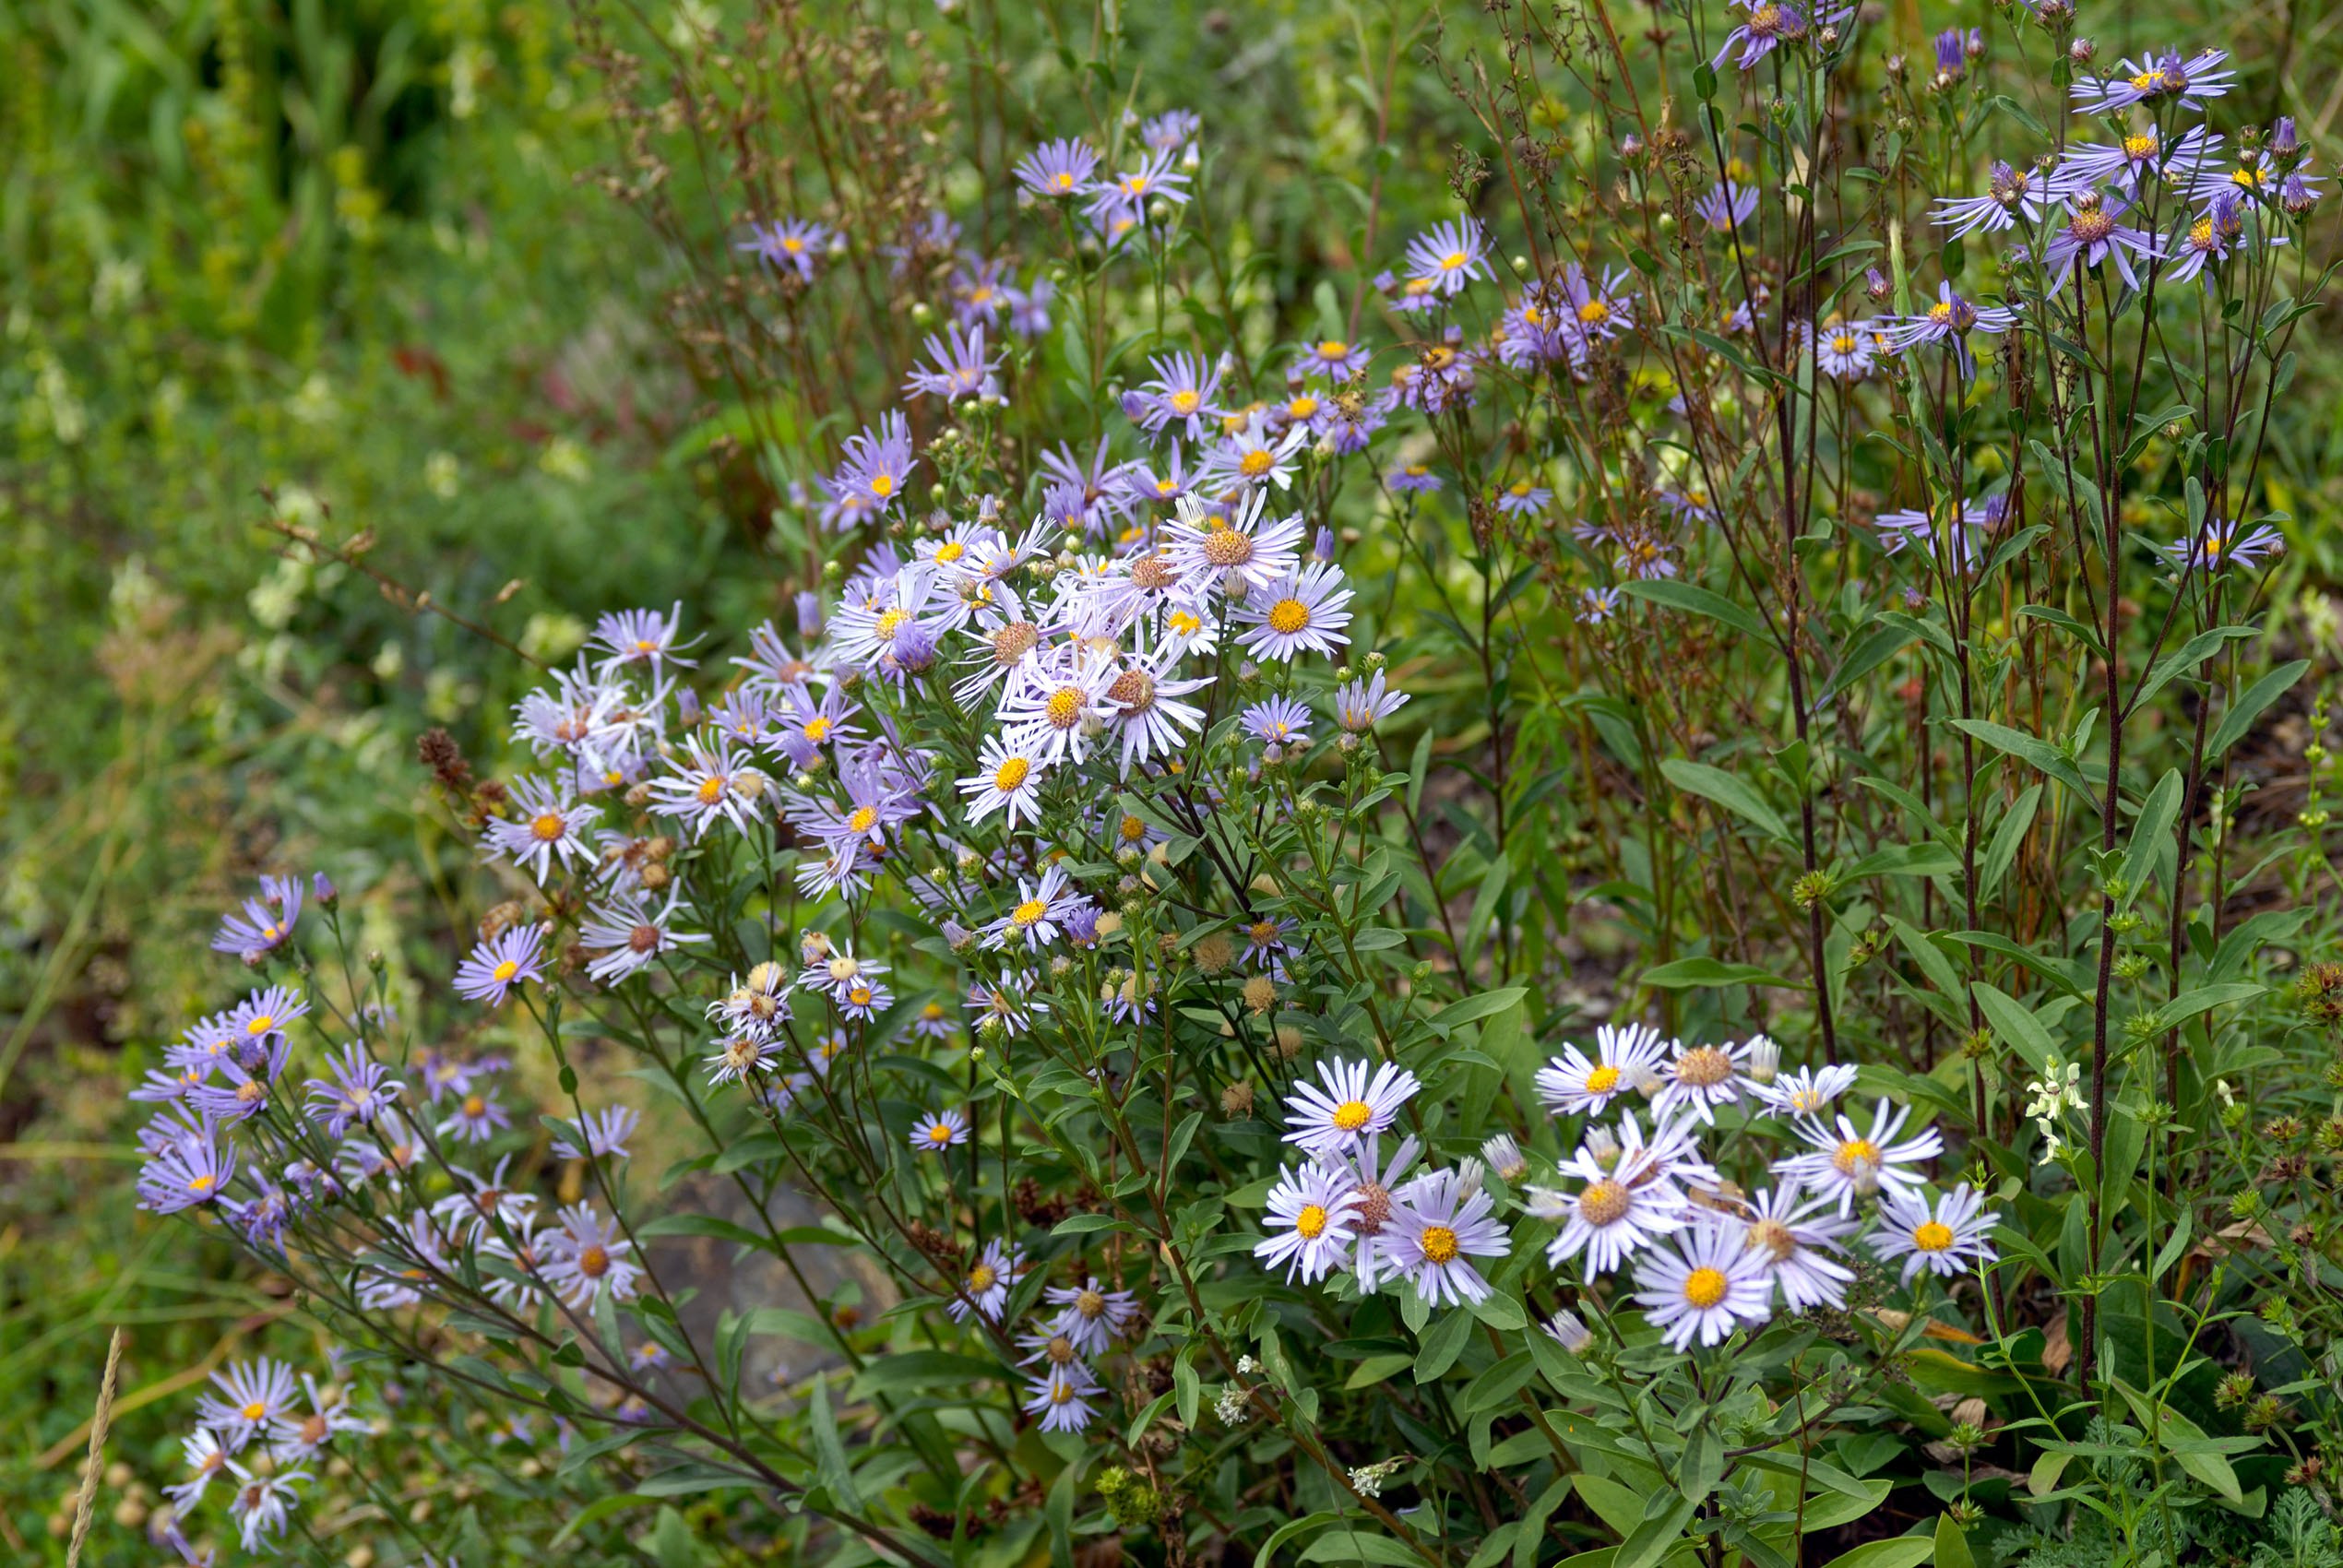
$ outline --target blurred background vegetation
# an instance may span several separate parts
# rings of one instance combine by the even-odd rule
[[[434,724],[492,757],[525,671],[448,620],[395,605],[366,575],[279,557],[264,519],[331,513],[338,533],[372,530],[367,566],[479,619],[539,658],[565,656],[599,610],[681,600],[743,625],[780,596],[753,541],[771,492],[715,455],[697,389],[660,320],[672,258],[591,177],[614,150],[557,0],[0,0],[0,1560],[63,1562],[62,1522],[112,1324],[132,1326],[113,1452],[148,1497],[174,1473],[186,1399],[212,1365],[299,1330],[274,1288],[132,1209],[126,1091],[192,1014],[220,1005],[232,980],[205,942],[258,871],[327,869],[344,890],[350,926],[398,972],[442,976],[475,910],[463,847],[434,840],[413,740]],[[1454,207],[1446,172],[1469,124],[1418,55],[1442,35],[1429,21],[1403,56],[1385,47],[1423,6],[1269,0],[1219,6],[1135,6],[1127,24],[1148,108],[1196,107],[1210,135],[1245,137],[1244,244],[1266,255],[1249,296],[1265,332],[1310,316],[1322,278],[1349,291],[1359,260],[1339,252],[1362,180],[1386,172],[1386,235]],[[2343,101],[2343,8],[2273,1],[2197,16],[2127,11],[2102,48],[2219,37],[2253,65],[2252,89],[2295,113],[2324,152]],[[2273,504],[2295,517],[2285,595],[2343,578],[2343,365],[2309,365],[2276,434]],[[1077,128],[1048,109],[1079,72],[1039,14],[1000,9],[1033,138]],[[150,1562],[135,1501],[94,1534],[89,1562]],[[1393,124],[1378,128],[1372,78],[1397,64]],[[693,0],[651,16],[653,27],[694,28],[714,13]],[[1887,21],[1924,54],[1918,8],[1897,0]],[[908,0],[904,26],[937,25],[930,0]]]

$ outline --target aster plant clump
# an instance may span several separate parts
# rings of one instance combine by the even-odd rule
[[[2005,1562],[2105,1538],[2173,1562],[2250,1545],[2274,1498],[2306,1530],[2338,1440],[2331,1138],[2306,1131],[2336,981],[2276,988],[2331,879],[2317,809],[2247,826],[2245,742],[2322,667],[2272,607],[2291,519],[2267,507],[2265,444],[2324,265],[2319,167],[2292,121],[2234,116],[2229,56],[2163,49],[2103,70],[2069,5],[2042,0],[1904,57],[1851,8],[1505,12],[1436,47],[1468,148],[1437,209],[1403,227],[1363,188],[1353,278],[1289,297],[1228,231],[1250,149],[1177,104],[944,135],[930,92],[786,6],[735,41],[691,31],[657,80],[608,18],[585,23],[633,177],[610,180],[676,247],[675,324],[760,498],[743,549],[763,613],[613,607],[505,714],[422,741],[435,806],[500,897],[427,986],[358,955],[332,885],[269,878],[217,940],[259,983],[189,1029],[151,1080],[139,1202],[238,1238],[343,1336],[342,1375],[418,1369],[523,1431],[549,1511],[600,1491],[547,1534],[576,1550],[690,1548],[898,1562],[1074,1562],[1085,1552],[1456,1565]],[[370,1441],[338,1384],[294,1410],[290,1370],[259,1361],[195,1410],[174,1544],[197,1556],[208,1479],[242,1481],[228,1518],[246,1550],[297,1550],[317,1455]],[[825,73],[871,104],[807,152],[746,87]],[[679,196],[671,138],[720,125],[736,162]],[[934,54],[1005,79],[1000,33],[949,13]],[[687,1241],[768,1270],[751,1301]],[[421,1562],[450,1545],[411,1519],[383,1548]],[[1092,75],[1143,97],[1111,27]],[[919,172],[908,125],[964,161]],[[284,524],[297,551],[347,550],[315,525]]]

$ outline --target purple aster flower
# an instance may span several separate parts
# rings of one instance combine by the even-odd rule
[[[2119,143],[2085,143],[2070,148],[2057,172],[2056,182],[2071,192],[2097,184],[2111,185],[2135,196],[2168,177],[2192,185],[2221,146],[2222,138],[2198,125],[2168,144],[2154,125],[2126,134]]]
[[[1005,263],[964,255],[946,280],[946,290],[953,302],[956,322],[963,327],[995,321],[1006,303],[1002,291],[1007,276]]]
[[[283,985],[255,992],[217,1022],[217,1031],[228,1041],[229,1051],[219,1053],[225,1056],[245,1046],[262,1043],[274,1037],[281,1037],[289,1025],[308,1015],[308,1005],[298,992]]]
[[[2057,194],[2051,180],[2031,169],[2020,170],[1997,160],[1990,169],[1987,193],[1981,196],[1938,199],[1933,222],[1950,228],[1953,239],[1979,232],[2000,232],[2026,222],[2039,221],[2048,202]]]
[[[1015,167],[1015,177],[1031,194],[1041,198],[1072,198],[1087,186],[1100,161],[1098,152],[1078,138],[1064,138],[1042,143]]]
[[[1497,493],[1495,504],[1501,513],[1516,516],[1532,516],[1541,511],[1554,499],[1552,489],[1536,484],[1532,479],[1523,478]]]
[[[837,472],[819,481],[832,504],[823,511],[824,521],[843,529],[891,510],[916,462],[908,424],[899,412],[884,415],[875,432],[867,427],[845,442],[845,457]]]
[[[1110,237],[1120,237],[1119,222],[1135,224],[1144,220],[1148,203],[1160,199],[1176,208],[1188,201],[1188,176],[1174,168],[1175,154],[1159,150],[1142,158],[1136,166],[1090,186],[1085,211],[1093,220],[1110,227]]]
[[[1173,109],[1149,119],[1142,127],[1142,142],[1152,150],[1168,153],[1179,153],[1198,137],[1202,127],[1201,116],[1189,109]]]
[[[1385,671],[1376,670],[1365,681],[1354,680],[1338,686],[1336,700],[1336,718],[1340,728],[1350,734],[1364,734],[1411,699],[1409,694],[1387,686]]]
[[[482,849],[487,853],[505,857],[520,869],[529,871],[541,885],[550,877],[556,857],[565,867],[579,861],[590,868],[599,857],[587,834],[601,818],[599,807],[574,802],[554,782],[526,776],[514,781],[511,797],[517,814],[514,818],[490,817],[483,830]]]
[[[230,912],[210,944],[212,950],[237,956],[248,965],[255,965],[290,940],[303,906],[303,889],[298,877],[280,878],[263,875],[260,879],[260,897],[244,900],[241,912]]]
[[[1694,211],[1716,232],[1724,233],[1739,229],[1755,214],[1759,198],[1757,189],[1727,178],[1694,204]]]
[[[1308,731],[1313,716],[1305,705],[1290,697],[1277,695],[1251,705],[1241,714],[1241,724],[1245,733],[1266,744],[1282,746],[1306,745],[1310,740]]]
[[[197,1420],[203,1427],[214,1432],[232,1452],[239,1452],[255,1440],[264,1438],[291,1415],[299,1391],[290,1365],[264,1357],[255,1361],[236,1361],[211,1374],[210,1382],[218,1393],[207,1393],[198,1399]]]
[[[1136,389],[1137,410],[1133,416],[1141,428],[1153,433],[1176,425],[1182,427],[1189,441],[1201,438],[1207,422],[1219,419],[1224,411],[1215,400],[1226,366],[1219,361],[1207,364],[1202,356],[1181,353],[1155,357],[1149,363],[1155,377]]]
[[[216,1126],[208,1117],[199,1121],[184,1113],[175,1121],[160,1119],[141,1134],[149,1153],[137,1182],[138,1206],[154,1213],[167,1215],[220,1201],[234,1178],[239,1159],[233,1146],[219,1139]]]
[[[1627,274],[1618,268],[1607,272],[1599,287],[1582,266],[1573,261],[1565,270],[1560,283],[1564,311],[1562,328],[1569,335],[1574,359],[1583,358],[1594,342],[1612,339],[1635,327],[1632,298],[1623,292]]]
[[[1814,344],[1816,364],[1822,373],[1840,381],[1858,381],[1869,373],[1873,362],[1875,335],[1865,322],[1838,322],[1826,325],[1824,330],[1814,335]]]
[[[1906,318],[1892,318],[1883,323],[1889,347],[1897,351],[1922,343],[1949,343],[1956,352],[1962,375],[1974,375],[1974,362],[1965,341],[1971,330],[1996,334],[2007,331],[2017,321],[2017,312],[2010,307],[1978,306],[1955,293],[1948,282],[1940,283],[1938,301],[1922,315]]]
[[[2201,111],[2207,101],[2225,95],[2235,84],[2235,71],[2225,68],[2226,51],[2205,50],[2184,58],[2173,50],[2137,65],[2127,59],[2121,62],[2115,74],[2108,77],[2076,82],[2071,92],[2080,113],[2115,113],[2146,102],[2173,101],[2185,110]]]
[[[1442,487],[1442,481],[1424,464],[1412,464],[1395,469],[1386,475],[1385,483],[1392,491],[1401,493],[1438,492]]]
[[[1055,286],[1046,275],[1037,274],[1029,287],[1022,289],[1008,287],[1002,291],[1009,307],[1009,328],[1021,337],[1033,338],[1049,333],[1052,326],[1050,308],[1055,295]]]
[[[313,1116],[332,1138],[340,1138],[353,1123],[370,1123],[396,1099],[404,1086],[388,1076],[387,1067],[373,1059],[361,1041],[345,1046],[339,1058],[330,1062],[332,1075],[325,1079],[312,1078],[306,1085]]]
[[[560,1211],[557,1228],[540,1241],[546,1262],[542,1271],[546,1284],[574,1310],[586,1307],[606,1293],[622,1301],[633,1296],[641,1269],[632,1259],[634,1246],[589,1203],[581,1202]]]
[[[1934,52],[1937,66],[1936,81],[1941,85],[1956,84],[1966,77],[1968,61],[1972,58],[1980,58],[1985,51],[1982,30],[1975,28],[1965,30],[1955,28],[1939,31],[1934,40]]]
[[[438,1124],[436,1131],[442,1137],[452,1136],[472,1143],[485,1142],[498,1132],[511,1127],[511,1116],[495,1099],[476,1088],[456,1100],[450,1114]]]
[[[461,997],[499,1008],[523,981],[542,980],[543,940],[550,931],[550,926],[516,927],[479,943],[465,962],[457,968],[453,987]]]
[[[2212,264],[2226,261],[2244,231],[2236,197],[2225,190],[2215,196],[2206,213],[2199,218],[2174,242],[2173,265],[2164,275],[2168,281],[2180,284],[2196,278]],[[2204,284],[2210,290],[2214,279],[2206,278]]]
[[[574,1137],[566,1134],[552,1140],[551,1152],[557,1158],[567,1159],[600,1158],[624,1158],[631,1157],[626,1144],[640,1122],[639,1113],[628,1107],[616,1104],[601,1112],[588,1111],[577,1121],[585,1138],[582,1151]]]
[[[1476,278],[1492,280],[1495,278],[1486,259],[1489,244],[1486,231],[1477,219],[1465,218],[1438,224],[1415,238],[1405,251],[1409,280],[1443,296],[1454,296]]]
[[[948,328],[946,337],[929,336],[924,342],[929,365],[915,369],[906,384],[906,393],[934,395],[956,401],[970,398],[999,401],[1001,395],[996,372],[999,360],[987,358],[984,327],[979,324],[963,331],[957,325]]]
[[[1752,69],[1778,45],[1801,42],[1808,36],[1809,21],[1805,13],[1796,6],[1775,0],[1728,0],[1728,7],[1744,12],[1744,19],[1735,26],[1709,64],[1713,69],[1730,57],[1743,73]],[[1825,13],[1823,18],[1827,25],[1842,21],[1848,11]]]
[[[2194,538],[2183,537],[2164,547],[2166,554],[2172,557],[2175,564],[2209,575],[2230,565],[2254,570],[2267,557],[2283,552],[2287,545],[2282,532],[2266,522],[2248,527],[2234,520],[2208,517],[2204,529]]]
[[[2150,261],[2162,255],[2152,235],[2120,221],[2130,204],[2111,194],[2090,190],[2070,199],[2068,220],[2053,232],[2043,253],[2044,267],[2061,279],[2111,259],[2127,287],[2136,290],[2141,286],[2130,262],[2133,255]]]
[[[830,246],[832,232],[821,224],[792,219],[783,219],[770,224],[749,224],[749,238],[734,248],[754,254],[779,271],[794,272],[802,282],[811,282],[815,277],[815,257]]]
[[[1343,628],[1348,625],[1352,590],[1343,586],[1343,576],[1338,567],[1311,561],[1276,585],[1255,588],[1249,599],[1236,610],[1234,619],[1245,627],[1239,643],[1253,654],[1288,663],[1304,650],[1332,657],[1350,641]]]
[[[1623,592],[1617,588],[1600,588],[1589,587],[1581,590],[1580,607],[1576,619],[1582,624],[1599,625],[1612,618],[1621,610]]]

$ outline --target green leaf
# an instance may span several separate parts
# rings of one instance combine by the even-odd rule
[[[2233,625],[2212,628],[2196,636],[2182,647],[2164,657],[2155,665],[2132,701],[2131,712],[2144,706],[2162,686],[2212,657],[2229,642],[2259,636],[2257,628]]]
[[[1681,1539],[1697,1507],[1693,1501],[1671,1491],[1664,1491],[1651,1500],[1645,1518],[1622,1543],[1613,1561],[1613,1568],[1651,1568]]]
[[[1300,1562],[1360,1562],[1382,1565],[1386,1568],[1420,1568],[1424,1560],[1412,1548],[1387,1535],[1344,1525],[1322,1533],[1300,1554]]]
[[[1460,1309],[1453,1309],[1442,1314],[1421,1336],[1413,1376],[1419,1384],[1433,1381],[1454,1365],[1468,1343],[1476,1320],[1470,1313]]]
[[[1514,1006],[1528,995],[1528,988],[1511,987],[1481,992],[1460,1000],[1445,1007],[1430,1020],[1432,1028],[1445,1037],[1458,1026],[1493,1016]]]
[[[1005,1378],[1004,1369],[993,1361],[958,1353],[936,1350],[908,1350],[884,1355],[873,1360],[853,1378],[850,1396],[858,1402],[877,1394],[936,1384],[950,1384],[961,1388],[981,1380]]]
[[[1939,1515],[1934,1535],[1934,1562],[1937,1568],[1976,1568],[1975,1562],[1962,1529],[1949,1515]]]
[[[1752,611],[1713,591],[1674,579],[1636,579],[1620,585],[1625,593],[1663,606],[1711,618],[1745,636],[1772,643],[1766,626]]]
[[[2044,1071],[2050,1057],[2063,1054],[2055,1038],[2030,1009],[1987,982],[1978,981],[1972,986],[1981,1012],[1997,1034],[2012,1047],[2036,1074]]]
[[[821,1483],[836,1505],[850,1513],[860,1513],[862,1504],[840,1438],[828,1396],[826,1377],[814,1378],[810,1406],[810,1422]]]
[[[1659,763],[1662,774],[1679,789],[1726,808],[1778,842],[1789,843],[1790,837],[1787,825],[1753,785],[1720,768],[1671,757]]]
[[[1981,902],[1993,897],[2019,852],[2035,818],[2043,791],[2040,784],[2029,785],[2012,804],[1998,824],[1979,870],[1978,897]]]
[[[2310,660],[2295,660],[2272,671],[2258,680],[2241,695],[2223,718],[2206,744],[2206,760],[2209,764],[2243,738],[2262,713],[2301,678],[2311,666]]]
[[[1762,985],[1784,989],[1809,990],[1804,982],[1785,979],[1755,966],[1725,962],[1712,957],[1697,956],[1676,960],[1647,971],[1641,978],[1643,985],[1664,989],[1676,989],[1741,985]]]
[[[1863,1543],[1832,1560],[1825,1568],[1917,1568],[1918,1564],[1929,1562],[1936,1550],[1933,1538],[1922,1536],[1903,1536]]]
[[[2003,725],[1981,720],[1955,719],[1946,721],[1954,728],[2033,766],[2064,786],[2095,807],[2099,804],[2093,790],[2074,762],[2048,741]]]

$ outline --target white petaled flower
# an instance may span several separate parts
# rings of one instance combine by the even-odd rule
[[[1115,710],[1106,695],[1119,670],[1111,657],[1101,658],[1083,644],[1075,644],[1072,655],[1025,667],[1012,682],[995,718],[1005,727],[1012,744],[1038,764],[1053,764],[1068,757],[1077,764],[1086,760],[1094,737],[1101,733]]]
[[[922,1118],[911,1132],[910,1142],[914,1149],[937,1152],[967,1143],[969,1135],[967,1120],[963,1112],[956,1109],[946,1109]]]
[[[1493,1198],[1480,1186],[1480,1170],[1476,1169],[1429,1172],[1412,1181],[1396,1195],[1386,1254],[1396,1269],[1409,1279],[1416,1293],[1430,1305],[1478,1302],[1493,1292],[1469,1258],[1504,1256],[1511,1250],[1506,1228],[1492,1217]]]
[[[1355,1218],[1356,1244],[1350,1265],[1362,1293],[1375,1290],[1388,1260],[1394,1195],[1421,1148],[1415,1136],[1404,1136],[1387,1164],[1380,1158],[1380,1136],[1370,1134],[1362,1145],[1349,1149],[1343,1157],[1353,1178],[1359,1204]]]
[[[719,1042],[716,1050],[704,1059],[711,1086],[744,1081],[767,1072],[782,1053],[779,1039],[744,1033]]]
[[[1876,1194],[1916,1193],[1923,1186],[1923,1178],[1905,1167],[1936,1157],[1942,1150],[1942,1136],[1932,1127],[1901,1143],[1896,1141],[1909,1115],[1910,1107],[1895,1107],[1884,1097],[1877,1101],[1870,1133],[1862,1134],[1843,1111],[1837,1118],[1835,1130],[1812,1120],[1800,1124],[1799,1133],[1813,1146],[1812,1151],[1777,1163],[1777,1174],[1791,1176],[1832,1197],[1842,1214],[1850,1212],[1857,1199]]]
[[[771,784],[766,774],[741,758],[728,737],[719,735],[712,748],[695,736],[686,742],[687,758],[673,774],[651,781],[652,811],[682,820],[690,837],[696,839],[714,821],[722,818],[745,836],[758,816],[757,804]]]
[[[1005,812],[1007,826],[1013,829],[1022,821],[1032,826],[1039,824],[1041,784],[1050,766],[1049,760],[1005,736],[996,735],[985,739],[976,772],[957,781],[958,790],[969,798],[969,821],[974,826],[996,810]]]
[[[1673,1044],[1673,1057],[1662,1070],[1662,1084],[1651,1105],[1655,1118],[1663,1118],[1682,1107],[1711,1125],[1717,1107],[1737,1102],[1744,1087],[1753,1087],[1742,1070],[1753,1042],[1731,1045],[1687,1045],[1679,1040]]]
[[[1532,1215],[1563,1226],[1547,1253],[1554,1266],[1584,1252],[1588,1277],[1595,1277],[1618,1268],[1632,1253],[1685,1224],[1691,1206],[1680,1181],[1715,1181],[1714,1170],[1694,1158],[1689,1117],[1671,1123],[1658,1123],[1647,1144],[1632,1111],[1622,1117],[1620,1140],[1611,1148],[1591,1135],[1576,1155],[1561,1166],[1561,1174],[1580,1179],[1587,1184],[1574,1195],[1540,1188],[1530,1188],[1528,1206]]]
[[[1356,1236],[1361,1200],[1355,1178],[1350,1171],[1319,1160],[1298,1169],[1285,1170],[1268,1195],[1266,1229],[1272,1231],[1253,1251],[1266,1267],[1282,1268],[1288,1279],[1314,1285],[1340,1264]]]
[[[1857,1070],[1853,1065],[1826,1063],[1818,1068],[1802,1068],[1790,1075],[1754,1085],[1753,1092],[1775,1114],[1793,1118],[1816,1118],[1830,1108],[1856,1081]]]
[[[598,807],[571,801],[560,789],[546,780],[525,777],[514,781],[511,797],[517,812],[514,819],[491,818],[484,828],[485,847],[491,852],[503,855],[542,885],[551,873],[556,858],[565,866],[581,861],[591,866],[596,853],[587,837],[601,814]]]
[[[959,1291],[946,1310],[954,1322],[964,1321],[972,1310],[990,1322],[998,1322],[1016,1277],[1024,1266],[1022,1253],[995,1238],[989,1241],[960,1281]]]
[[[985,946],[995,949],[1020,944],[1027,951],[1036,951],[1055,942],[1061,933],[1060,924],[1088,901],[1081,894],[1069,888],[1070,878],[1061,864],[1048,865],[1038,883],[1018,879],[1017,900],[1006,913],[984,927]]]
[[[1352,590],[1343,585],[1342,571],[1332,564],[1311,561],[1295,573],[1269,585],[1259,587],[1235,610],[1234,620],[1245,628],[1239,637],[1240,646],[1257,656],[1287,663],[1304,651],[1332,657],[1350,641],[1343,629],[1349,623]]]
[[[1542,1331],[1573,1355],[1582,1354],[1593,1342],[1595,1336],[1581,1318],[1569,1308],[1561,1308],[1542,1325]]]
[[[1696,1337],[1703,1346],[1719,1345],[1742,1324],[1762,1324],[1771,1317],[1774,1284],[1762,1256],[1745,1245],[1740,1228],[1704,1221],[1687,1227],[1671,1247],[1655,1250],[1637,1265],[1635,1300],[1671,1349],[1686,1350]]]
[[[1046,1376],[1028,1385],[1029,1397],[1023,1408],[1027,1413],[1039,1417],[1043,1431],[1080,1431],[1086,1428],[1096,1413],[1092,1401],[1101,1397],[1105,1391],[1087,1367],[1077,1360],[1060,1366],[1053,1366]]]
[[[1400,1109],[1421,1087],[1413,1072],[1389,1062],[1372,1065],[1365,1060],[1320,1062],[1317,1074],[1324,1086],[1298,1083],[1286,1103],[1290,1125],[1284,1139],[1313,1154],[1334,1155],[1389,1128]]]
[[[1595,1055],[1591,1060],[1578,1045],[1565,1043],[1564,1052],[1537,1072],[1535,1082],[1541,1099],[1558,1114],[1600,1114],[1615,1099],[1636,1088],[1646,1075],[1658,1072],[1667,1049],[1658,1031],[1642,1024],[1631,1024],[1624,1027],[1598,1026]]]
[[[1171,673],[1180,659],[1177,652],[1165,648],[1150,658],[1130,656],[1107,689],[1106,697],[1116,706],[1110,724],[1121,736],[1121,770],[1126,778],[1135,765],[1146,765],[1157,753],[1168,756],[1177,752],[1204,724],[1204,709],[1181,699],[1212,683],[1213,677],[1174,679]]]
[[[684,944],[708,941],[707,934],[675,931],[672,922],[684,888],[678,883],[662,907],[655,910],[642,893],[620,893],[583,921],[577,940],[594,957],[587,968],[589,976],[603,985],[614,985]]]
[[[1908,1286],[1923,1267],[1943,1277],[1966,1272],[1972,1264],[1994,1261],[1998,1254],[1988,1235],[2000,1216],[1983,1208],[1983,1194],[1974,1186],[1963,1183],[1931,1201],[1924,1192],[1885,1194],[1881,1201],[1877,1227],[1866,1240],[1873,1253],[1883,1261],[1905,1258],[1900,1280]]]
[[[1184,590],[1191,584],[1199,594],[1219,586],[1231,599],[1243,600],[1251,589],[1270,588],[1299,569],[1305,524],[1299,514],[1282,519],[1264,520],[1267,491],[1254,491],[1224,517],[1211,514],[1195,495],[1181,495],[1175,504],[1177,517],[1166,529],[1165,559]]]
[[[1788,1307],[1796,1312],[1820,1307],[1842,1310],[1853,1273],[1827,1254],[1840,1251],[1840,1240],[1854,1228],[1854,1221],[1823,1213],[1831,1207],[1828,1197],[1808,1198],[1796,1181],[1757,1193],[1746,1202],[1744,1245],[1763,1260]]]

